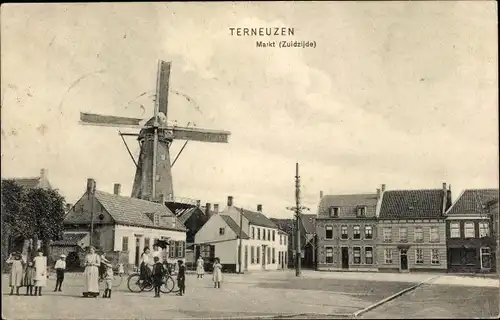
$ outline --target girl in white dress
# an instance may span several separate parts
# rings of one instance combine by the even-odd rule
[[[42,294],[42,287],[46,286],[47,278],[47,257],[43,256],[43,252],[40,248],[38,251],[38,256],[37,256],[33,259],[35,272],[34,278],[35,297],[36,295],[41,296]]]
[[[213,265],[213,274],[214,288],[220,288],[220,283],[222,280],[222,266],[220,263],[220,262],[219,258],[215,258],[215,261]]]
[[[202,257],[200,256],[197,260],[197,268],[196,270],[198,278],[203,278],[204,272],[205,272],[204,267],[204,261]]]
[[[150,249],[147,247],[145,247],[142,254],[141,253],[140,262],[140,272],[142,281],[146,281],[150,282],[151,280],[151,274],[154,263],[153,259],[151,258]]]
[[[98,281],[99,277],[100,257],[99,255],[95,253],[95,249],[93,246],[89,246],[89,251],[85,258],[84,284],[84,288],[83,297],[95,297],[99,296],[99,285]]]

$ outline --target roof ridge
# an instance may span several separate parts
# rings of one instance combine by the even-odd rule
[[[34,176],[30,177],[20,177],[6,178],[2,178],[2,180],[22,180],[35,179],[39,180],[43,177],[37,176]]]
[[[431,188],[433,189],[396,189],[383,191],[386,193],[393,192],[399,192],[406,191],[410,192],[415,191],[443,191],[443,189],[435,188]]]
[[[323,198],[329,196],[362,196],[371,195],[375,196],[378,194],[376,193],[353,193],[349,194],[327,194],[323,195]]]
[[[141,202],[149,204],[153,204],[159,206],[165,206],[160,203],[155,202],[137,198],[129,196],[118,195],[113,193],[100,190],[96,190],[96,192],[100,192],[104,194],[116,197],[118,197],[132,200],[133,201]]]

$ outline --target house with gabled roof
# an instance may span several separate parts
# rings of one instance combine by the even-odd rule
[[[446,271],[447,266],[445,213],[451,205],[451,189],[447,190],[447,184],[443,183],[442,189],[404,190],[393,190],[383,192],[378,221],[378,230],[379,234],[377,246],[378,271],[391,271],[408,272],[412,270],[417,271]]]
[[[97,190],[92,194],[86,191],[70,210],[64,219],[65,234],[74,233],[88,233],[91,244],[107,252],[127,252],[129,265],[138,266],[141,254],[145,247],[151,247],[157,240],[164,240],[169,242],[169,246],[164,253],[166,260],[172,263],[185,257],[186,235],[187,229],[171,211],[163,204],[120,195],[120,186],[115,184],[114,193],[109,193]]]
[[[489,209],[491,203],[498,199],[499,189],[468,189],[463,191],[446,213],[446,227],[448,266],[448,272],[470,273],[483,272],[494,272],[496,268],[496,240],[494,231],[494,218]]]
[[[257,212],[235,206],[233,202],[233,197],[229,195],[226,208],[222,211],[211,216],[207,222],[198,232],[195,237],[196,252],[207,261],[211,262],[217,256],[226,271],[240,272],[239,264],[241,255],[241,272],[255,270],[276,270],[286,268],[288,245],[287,235],[279,230],[278,226],[263,214],[262,205],[257,205]],[[240,245],[241,238],[241,252],[239,251]]]

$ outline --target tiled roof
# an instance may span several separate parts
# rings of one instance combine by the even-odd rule
[[[133,225],[134,226],[186,231],[184,226],[166,206],[159,203],[152,202],[135,198],[117,195],[96,190],[95,197],[117,224]],[[75,224],[90,223],[87,216],[70,212],[65,219],[65,224]],[[158,226],[154,226],[154,213],[160,214],[160,222]],[[173,217],[175,220],[175,227],[173,224]]]
[[[481,214],[486,212],[488,203],[498,198],[499,193],[499,189],[468,189],[462,192],[462,193],[455,202],[449,209],[446,214],[448,215],[461,214]]]
[[[315,229],[316,229],[315,224],[316,214],[302,214],[301,217],[302,223],[305,230],[307,234],[312,234],[316,232]]]
[[[186,209],[179,215],[176,214],[179,220],[180,221],[184,224],[192,215],[199,208],[195,207],[187,209]]]
[[[34,177],[32,178],[16,178],[10,179],[17,183],[19,185],[26,188],[36,188],[40,182],[40,177]]]
[[[75,246],[79,244],[77,243],[87,236],[87,233],[71,233],[69,234],[65,234],[63,235],[63,239],[59,240],[53,242],[52,245],[61,246]]]
[[[380,212],[379,219],[405,219],[428,218],[432,219],[443,218],[442,210],[443,208],[443,190],[439,189],[431,189],[427,190],[410,190],[388,191],[384,192]]]
[[[278,228],[278,226],[263,214],[258,212],[251,211],[244,209],[243,210],[243,215],[249,222],[251,224],[258,226],[272,228]],[[234,207],[239,211],[241,210],[241,208]]]
[[[242,230],[241,230],[239,226],[230,216],[226,215],[220,215],[221,217],[226,223],[235,233],[239,238],[240,233],[240,229],[241,231],[242,239],[249,239],[249,236]]]
[[[368,206],[376,206],[377,202],[377,194],[353,194],[349,195],[326,195],[321,198],[320,203],[320,209],[325,209],[331,207],[345,207]]]

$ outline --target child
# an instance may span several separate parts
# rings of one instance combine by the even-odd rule
[[[220,262],[219,258],[215,258],[215,260],[213,266],[213,274],[214,288],[220,288],[220,283],[222,279],[222,266],[220,263]]]
[[[107,268],[106,269],[104,276],[104,281],[106,286],[105,289],[103,296],[103,298],[111,298],[112,287],[114,276],[113,267],[112,269],[112,264],[108,263],[106,263],[103,265]]]
[[[11,289],[10,295],[13,295],[14,291],[14,287],[16,290],[16,295],[19,295],[19,288],[20,288],[22,284],[23,272],[23,263],[21,259],[21,255],[19,253],[15,252],[14,253],[9,255],[9,257],[6,262],[6,263],[11,264],[11,268],[9,281]]]
[[[34,277],[35,272],[33,262],[29,261],[26,268],[24,279],[24,286],[26,286],[26,296],[31,296],[33,295]]]
[[[179,290],[179,294],[177,295],[183,296],[181,295],[185,294],[185,267],[182,260],[178,260],[178,272],[177,277]]]
[[[57,279],[56,280],[56,285],[54,291],[54,292],[58,291],[62,291],[61,287],[64,280],[64,276],[66,267],[66,260],[65,262],[66,256],[63,254],[61,254],[59,259],[56,262],[55,267]]]
[[[34,277],[35,296],[42,296],[42,287],[46,286],[47,278],[47,260],[45,256],[43,256],[43,252],[40,248],[38,251],[38,256],[37,256],[33,259],[34,263],[35,274]]]
[[[118,273],[121,277],[122,276],[125,274],[124,267],[124,266],[121,262],[118,266]]]
[[[155,289],[155,296],[153,297],[160,297],[160,290],[161,286],[163,283],[163,278],[165,273],[165,269],[164,268],[163,263],[161,263],[159,257],[155,255],[154,259],[154,263],[152,273],[154,289]]]

